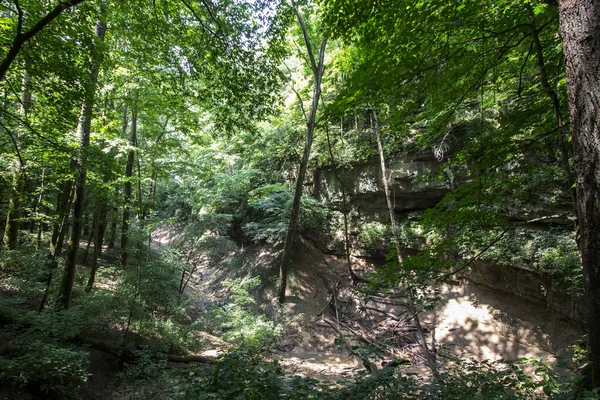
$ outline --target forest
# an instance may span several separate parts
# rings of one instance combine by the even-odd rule
[[[2,399],[600,399],[600,0],[32,0],[0,1],[0,391]]]

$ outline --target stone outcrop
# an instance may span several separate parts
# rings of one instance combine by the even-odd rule
[[[311,239],[322,251],[343,255],[342,188],[346,192],[352,253],[357,258],[367,260],[374,265],[383,263],[385,255],[389,250],[391,243],[384,235],[374,244],[366,244],[363,237],[365,226],[374,221],[387,224],[389,219],[381,176],[381,171],[378,158],[371,161],[338,168],[337,173],[332,167],[319,169],[314,176],[314,196],[329,207],[337,212],[332,219],[332,230],[327,233],[316,233]],[[431,153],[413,153],[391,160],[389,167],[391,188],[397,220],[401,223],[410,213],[423,211],[435,206],[449,192],[469,180],[467,171],[438,162]],[[541,304],[575,321],[584,322],[584,317],[581,297],[573,296],[561,285],[555,284],[546,276],[523,265],[498,265],[488,261],[476,261],[468,270],[463,271],[462,278]],[[505,217],[514,224],[533,230],[546,230],[550,224],[570,224],[570,205],[559,204],[550,209],[542,204],[531,203],[512,209],[505,209]],[[427,246],[423,237],[413,236],[407,243],[407,254],[414,253]]]
[[[391,191],[395,201],[395,209],[397,213],[404,213],[426,209],[432,207],[458,184],[465,181],[466,174],[457,172],[436,161],[432,154],[423,154],[419,153],[405,156],[391,161],[389,167]],[[377,158],[369,162],[353,164],[350,168],[338,168],[337,173],[341,181],[337,181],[334,168],[324,168],[319,170],[315,177],[315,196],[325,204],[335,209],[342,210],[342,185],[345,190],[352,207],[360,215],[372,218],[379,217],[383,219],[387,218],[387,208],[383,190],[380,165]]]

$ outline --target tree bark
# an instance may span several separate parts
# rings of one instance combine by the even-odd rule
[[[51,240],[50,249],[45,265],[46,275],[46,285],[43,297],[38,310],[40,312],[44,309],[49,293],[55,271],[58,264],[57,259],[61,254],[65,236],[68,229],[68,224],[69,214],[73,203],[74,193],[73,181],[69,179],[63,183],[63,190],[57,197],[57,218],[53,227],[53,235]]]
[[[558,5],[564,53],[574,155],[574,165],[576,176],[576,190],[580,229],[580,249],[583,267],[584,288],[587,311],[588,344],[591,367],[587,372],[591,387],[600,386],[600,192],[600,106],[600,0],[559,0]]]
[[[301,15],[299,8],[296,8],[296,14],[303,33],[304,39],[312,69],[315,82],[314,83],[312,104],[310,114],[307,123],[307,129],[305,146],[302,160],[297,178],[295,191],[289,225],[286,238],[282,261],[280,267],[280,277],[278,293],[278,298],[280,303],[284,303],[286,298],[287,277],[295,236],[300,208],[303,185],[308,163],[316,124],[316,117],[321,91],[321,83],[324,70],[324,60],[327,37],[322,38],[318,62],[315,60],[312,47],[307,30]]]
[[[109,231],[109,236],[107,246],[108,249],[112,249],[114,248],[117,234],[117,215],[115,210],[112,210],[111,213],[112,214],[111,219]]]
[[[73,222],[69,250],[67,255],[65,268],[58,296],[63,307],[69,308],[76,269],[76,260],[84,216],[85,195],[87,172],[87,160],[86,153],[89,146],[92,120],[100,68],[104,52],[102,47],[107,27],[105,19],[106,1],[101,1],[99,16],[95,29],[95,40],[91,50],[91,63],[89,73],[89,80],[86,86],[79,125],[80,144],[77,165],[77,171],[76,190],[73,215]]]

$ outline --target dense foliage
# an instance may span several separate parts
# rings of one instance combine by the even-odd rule
[[[397,368],[350,378],[336,384],[289,376],[276,364],[261,357],[280,337],[286,322],[282,309],[266,314],[254,295],[267,285],[257,278],[220,281],[221,305],[191,295],[185,289],[198,279],[197,266],[232,265],[232,254],[249,246],[280,250],[289,232],[296,183],[304,194],[299,204],[298,233],[346,257],[353,282],[365,293],[402,295],[410,299],[413,318],[435,306],[439,294],[437,284],[479,260],[536,271],[576,299],[591,293],[584,292],[579,225],[584,218],[575,201],[576,169],[569,126],[566,76],[558,9],[551,1],[465,0],[458,2],[390,0],[330,0],[308,1],[245,0],[63,1],[15,0],[0,6],[0,200],[2,239],[0,275],[0,384],[55,398],[83,396],[90,369],[89,349],[98,349],[121,359],[121,380],[134,387],[123,390],[132,398],[323,398],[475,398],[597,398],[597,392],[581,390],[578,369],[571,384],[541,363],[534,379],[512,364],[493,364],[454,360],[432,370],[433,379],[407,375]],[[361,167],[377,161],[379,133],[387,161],[429,159],[436,167],[409,179],[411,187],[444,186],[435,203],[397,211],[398,231],[392,229],[386,215],[374,215],[356,200],[362,188],[347,177]],[[220,337],[231,351],[209,368],[173,367],[166,360],[205,348],[203,332]],[[386,264],[358,280],[350,258],[358,252],[389,256]],[[184,235],[166,248],[153,242],[152,233],[169,224],[179,224]],[[331,172],[335,180],[323,188],[322,172]],[[380,175],[368,190],[381,194]],[[325,56],[319,66],[314,62],[320,48]],[[398,252],[392,245],[395,239],[403,246]]]

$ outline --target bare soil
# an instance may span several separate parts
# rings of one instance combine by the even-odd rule
[[[252,246],[234,251],[215,264],[201,262],[187,290],[189,295],[201,296],[200,308],[219,303],[226,294],[221,284],[224,279],[261,276],[262,285],[256,292],[261,311],[279,320],[284,319],[286,326],[282,339],[274,347],[270,356],[291,372],[315,378],[332,380],[365,368],[364,363],[357,354],[353,354],[348,345],[384,342],[397,346],[395,350],[377,352],[369,358],[377,366],[389,359],[406,359],[414,370],[419,373],[423,362],[410,320],[405,317],[403,306],[380,302],[376,299],[360,299],[351,284],[345,264],[341,258],[323,253],[307,240],[300,238],[296,248],[291,267],[287,302],[280,309],[275,296],[278,272],[280,249],[272,246]],[[428,334],[428,340],[438,351],[438,356],[449,355],[478,360],[515,360],[520,358],[539,357],[553,361],[556,355],[565,354],[583,332],[582,327],[539,304],[533,303],[516,296],[466,281],[441,286],[441,300],[433,311],[422,314],[423,322]],[[171,231],[159,231],[154,237],[155,244],[168,245],[176,235]],[[335,326],[337,322],[347,344],[341,346]],[[363,308],[366,306],[386,311],[389,316]],[[391,319],[389,315],[400,316],[399,320]],[[331,293],[336,292],[335,302]]]

